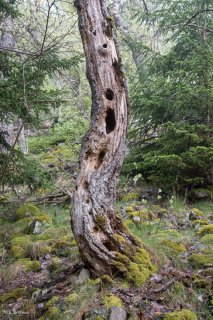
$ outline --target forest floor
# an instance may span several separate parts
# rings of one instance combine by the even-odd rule
[[[78,248],[71,232],[70,223],[70,205],[63,202],[57,205],[44,204],[36,205],[32,202],[32,198],[25,198],[25,203],[17,202],[10,203],[1,197],[0,218],[0,319],[31,319],[96,320],[151,319],[210,320],[213,316],[213,297],[212,293],[213,265],[213,204],[209,202],[202,202],[191,205],[185,206],[177,198],[170,204],[148,203],[140,198],[140,194],[136,192],[130,192],[121,196],[117,204],[117,214],[121,214],[130,230],[141,240],[152,255],[158,269],[143,286],[136,287],[132,284],[115,276],[111,278],[107,277],[92,280],[88,271],[81,262]],[[113,316],[113,312],[118,315]]]

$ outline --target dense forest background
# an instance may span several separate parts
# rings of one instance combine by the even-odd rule
[[[125,159],[119,181],[117,195],[117,210],[127,222],[132,232],[143,240],[152,253],[157,254],[156,263],[164,272],[152,279],[164,289],[160,277],[166,273],[168,282],[173,279],[170,295],[159,307],[142,304],[148,315],[142,313],[140,303],[130,302],[125,284],[120,291],[108,277],[99,281],[77,278],[74,287],[68,290],[70,284],[65,282],[61,297],[54,276],[65,281],[67,269],[72,270],[72,266],[78,262],[79,254],[69,226],[69,206],[78,170],[78,158],[83,138],[90,125],[91,101],[91,92],[86,76],[85,59],[78,29],[78,18],[73,1],[45,0],[0,0],[0,209],[0,260],[0,302],[5,303],[19,299],[21,303],[11,304],[11,308],[28,312],[29,319],[65,319],[64,310],[71,310],[71,319],[108,319],[108,311],[92,314],[89,310],[98,306],[97,293],[101,291],[105,306],[121,308],[131,305],[125,317],[109,319],[211,319],[212,305],[212,293],[210,283],[212,279],[213,141],[213,8],[211,0],[129,0],[107,1],[111,23],[115,29],[123,64],[123,71],[127,79],[131,106]],[[33,278],[40,289],[33,291],[31,282],[31,298],[24,296],[23,279],[27,272],[38,273],[43,268],[34,261],[45,265],[47,259],[51,279],[48,285],[54,294],[48,296],[49,291],[42,292],[40,282]],[[162,317],[177,308],[193,310],[199,316],[189,313]],[[149,289],[157,304],[157,289],[150,283]],[[9,305],[2,312],[7,320]],[[44,282],[45,276],[42,270],[40,280]],[[143,301],[150,300],[150,296],[143,296]],[[72,265],[68,264],[71,255]]]

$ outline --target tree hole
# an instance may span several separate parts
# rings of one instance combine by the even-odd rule
[[[100,229],[96,226],[94,226],[93,230],[96,234],[99,230]]]
[[[114,251],[114,247],[112,243],[108,240],[105,240],[103,243],[104,246],[110,251]]]
[[[83,186],[85,190],[88,190],[89,185],[88,181],[85,180],[83,183]]]
[[[114,92],[109,88],[108,88],[105,93],[105,96],[107,100],[112,101],[114,98]]]
[[[98,167],[103,163],[103,161],[105,155],[105,151],[102,150],[99,154],[98,159],[98,165],[97,163]]]
[[[115,129],[116,125],[115,114],[113,109],[109,108],[107,111],[106,118],[105,117],[106,125],[106,133],[108,134],[110,133]]]
[[[94,30],[93,33],[94,36],[96,36],[96,30]]]
[[[108,47],[107,43],[104,43],[103,46],[103,48],[107,48]]]

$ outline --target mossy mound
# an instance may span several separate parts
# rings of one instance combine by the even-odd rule
[[[10,300],[14,300],[16,301],[17,299],[22,297],[25,293],[25,289],[23,288],[17,288],[7,293],[1,294],[0,297],[0,302],[3,303]]]
[[[162,240],[161,243],[162,245],[175,252],[180,253],[186,252],[186,249],[184,245],[180,243],[174,242],[176,241],[168,240]]]
[[[24,204],[20,207],[19,208],[16,213],[18,219],[22,219],[28,217],[34,217],[40,213],[39,209],[34,205],[30,203],[26,203]]]
[[[127,213],[135,211],[133,210],[135,209],[131,206],[127,206],[125,209]]]
[[[213,257],[210,253],[210,255],[204,254],[195,254],[191,255],[188,259],[189,263],[194,267],[201,267],[209,265],[213,265]]]
[[[164,317],[164,320],[197,320],[197,317],[195,313],[190,310],[187,309],[183,309],[179,311],[172,312],[168,314]]]
[[[209,224],[211,225],[204,226],[199,230],[198,234],[203,236],[207,234],[213,234],[213,224]]]
[[[117,269],[124,274],[128,281],[132,282],[133,283],[138,287],[144,284],[144,282],[148,279],[152,272],[156,271],[157,270],[156,266],[152,264],[150,254],[142,247],[138,249],[136,253],[131,256],[131,260],[129,259],[127,255],[116,252],[116,259],[114,263]]]
[[[103,302],[106,307],[106,308],[117,307],[122,307],[123,305],[122,301],[119,297],[112,294],[108,295],[103,298]]]
[[[40,261],[34,260],[33,261],[28,258],[24,259],[20,259],[16,262],[16,266],[20,267],[21,268],[27,272],[34,271],[32,272],[36,272],[40,270],[41,265]]]
[[[192,226],[197,226],[198,225],[199,226],[204,225],[208,225],[209,224],[208,220],[195,220],[192,222]]]
[[[79,299],[79,294],[75,293],[71,293],[73,294],[69,294],[65,299],[66,302],[70,303],[74,303],[78,301]]]
[[[213,248],[213,234],[207,234],[201,238],[201,242],[205,244],[206,245],[212,245]]]

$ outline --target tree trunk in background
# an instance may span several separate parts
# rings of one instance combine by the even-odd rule
[[[8,48],[17,49],[17,43],[15,38],[12,32],[13,30],[13,20],[11,16],[7,14],[6,14],[2,22],[1,23],[2,34],[1,35],[0,46],[4,48]],[[2,132],[2,134],[5,140],[8,144],[8,145],[12,146],[16,138],[16,134],[15,129],[16,123],[14,121],[12,122],[3,121],[0,125],[0,132]],[[27,154],[28,152],[27,142],[25,136],[25,131],[24,126],[22,126],[22,122],[22,120],[18,118],[17,122],[17,126],[22,127],[22,129],[17,140],[21,150],[23,154]],[[2,71],[1,76],[3,79],[7,77]],[[5,150],[5,148],[0,146],[0,150]],[[7,0],[6,2],[8,3],[11,1]],[[19,132],[19,127],[18,130]]]
[[[125,144],[128,116],[128,99],[124,76],[121,69],[121,63],[116,44],[110,18],[102,0],[77,0],[75,4],[79,17],[79,27],[86,57],[87,75],[92,90],[92,116],[90,129],[84,139],[81,151],[79,163],[80,169],[77,177],[73,200],[72,217],[72,229],[81,253],[82,259],[93,274],[100,276],[104,274],[112,275],[116,273],[123,273],[127,272],[119,259],[120,253],[127,255],[132,259],[141,246],[129,232],[119,217],[115,215],[116,184],[125,153]]]

